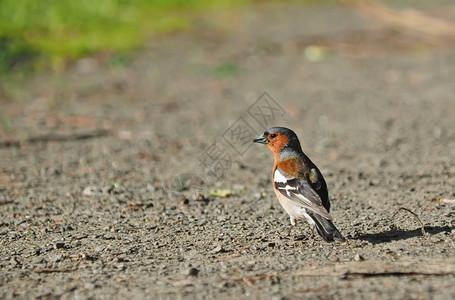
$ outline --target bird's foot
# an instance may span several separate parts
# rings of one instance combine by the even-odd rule
[[[315,235],[314,233],[315,229],[315,225],[313,225],[312,231],[310,237],[308,239],[312,247],[313,245],[314,247],[315,241]]]
[[[313,237],[315,236],[310,236],[308,240],[310,241],[308,242],[312,245],[310,246],[314,246],[314,245],[316,241],[317,240]]]
[[[294,226],[291,225],[286,233],[285,235],[284,233],[284,235],[278,232],[276,232],[277,235],[281,237],[280,238],[284,239],[288,239],[290,238],[290,234]]]

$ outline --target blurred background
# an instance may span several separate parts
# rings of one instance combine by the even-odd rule
[[[109,134],[125,139],[138,138],[151,139],[161,130],[167,137],[176,138],[189,122],[194,135],[209,131],[212,140],[248,108],[266,90],[286,109],[288,126],[320,116],[308,125],[332,122],[345,122],[351,118],[354,132],[373,131],[357,125],[372,122],[368,115],[359,114],[352,120],[350,112],[365,109],[370,113],[380,111],[385,99],[399,99],[405,92],[420,88],[430,95],[436,83],[444,81],[453,65],[449,57],[455,44],[455,6],[452,1],[359,1],[355,0],[325,1],[276,1],[230,0],[156,1],[141,0],[63,1],[1,0],[0,5],[0,121],[0,138],[7,143],[17,144],[42,135],[55,134],[65,138],[79,131],[99,134],[99,130],[112,130]],[[191,145],[203,149],[207,144],[193,140]],[[371,145],[377,145],[373,135]]]
[[[98,55],[107,56],[110,64],[121,64],[133,50],[144,48],[147,43],[157,43],[160,37],[179,32],[194,30],[200,31],[207,27],[227,29],[241,26],[238,22],[249,22],[240,16],[247,10],[260,11],[286,6],[345,5],[361,13],[367,18],[367,22],[378,22],[397,32],[412,33],[424,40],[431,39],[432,42],[445,42],[437,39],[443,37],[453,39],[453,3],[449,1],[368,1],[347,0],[333,1],[328,0],[318,1],[313,0],[289,1],[220,0],[216,1],[198,0],[187,1],[173,0],[166,1],[156,0],[105,0],[94,2],[86,0],[71,2],[54,0],[42,2],[27,0],[1,0],[0,5],[0,72],[4,75],[11,72],[50,69],[58,72],[84,56]],[[285,13],[276,8],[281,18],[293,18]],[[323,25],[316,22],[311,27]],[[337,26],[343,26],[342,22]]]
[[[99,54],[110,55],[116,57],[126,55],[131,51],[143,47],[145,43],[157,36],[193,28],[197,18],[211,10],[230,9],[247,5],[252,1],[233,0],[209,1],[204,0],[188,1],[173,0],[167,1],[132,0],[128,1],[119,0],[85,1],[70,2],[66,1],[54,1],[38,2],[29,0],[11,1],[7,0],[0,3],[0,68],[3,73],[30,66],[33,70],[48,68],[55,70],[61,70],[68,64],[83,56]]]

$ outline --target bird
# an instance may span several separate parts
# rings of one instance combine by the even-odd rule
[[[253,142],[267,145],[273,154],[275,159],[272,178],[273,182],[273,188],[280,204],[289,215],[291,225],[285,237],[288,237],[299,219],[306,219],[312,227],[312,233],[311,238],[313,238],[315,228],[320,236],[327,242],[340,241],[346,240],[332,222],[333,218],[330,213],[330,204],[328,193],[327,185],[323,176],[318,168],[302,150],[299,140],[295,132],[288,128],[282,127],[272,127],[253,140]]]

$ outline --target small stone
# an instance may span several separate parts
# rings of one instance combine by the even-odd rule
[[[189,203],[189,199],[185,198],[183,198],[182,200],[181,198],[180,205],[188,205]]]
[[[340,258],[336,256],[334,257],[332,257],[331,260],[333,262],[339,262],[340,260]]]
[[[198,201],[204,201],[204,202],[208,201],[208,200],[204,195],[200,194],[198,194],[195,200]]]
[[[440,238],[436,237],[432,237],[431,239],[430,237],[430,242],[434,244],[440,243],[444,241]]]
[[[236,184],[233,185],[233,190],[239,192],[237,191],[241,191],[245,189],[245,185],[236,183]]]
[[[16,259],[15,257],[11,257],[10,261],[11,265],[15,266],[18,265],[19,265],[19,263]]]
[[[75,229],[70,225],[68,225],[64,227],[65,232],[66,231],[71,231]]]
[[[215,247],[211,252],[214,253],[220,253],[226,251],[221,247],[223,246],[219,245]]]
[[[306,236],[304,235],[299,235],[294,237],[294,241],[301,241],[306,239]]]
[[[128,262],[128,258],[127,260],[126,256],[120,256],[118,257],[117,258],[117,262]]]
[[[191,276],[198,276],[199,272],[199,270],[193,267],[187,270],[187,274]]]
[[[54,246],[55,249],[61,249],[65,247],[65,243],[63,242],[57,242]]]
[[[97,187],[92,186],[88,186],[85,188],[84,189],[82,193],[85,196],[91,196],[95,195],[99,191]]]
[[[256,200],[261,200],[263,197],[261,193],[256,193],[255,192],[254,197]]]
[[[62,260],[63,254],[61,252],[57,252],[59,253],[55,253],[52,257],[51,259],[52,261],[53,262],[57,262]]]
[[[109,233],[107,233],[103,235],[103,238],[106,240],[114,240],[115,238],[115,236]]]
[[[94,252],[99,252],[103,251],[105,247],[101,245],[97,246],[94,250],[96,251]]]
[[[360,254],[356,253],[354,257],[354,260],[357,261],[364,261],[365,259]]]
[[[32,263],[34,264],[38,264],[43,262],[43,258],[39,257],[35,257],[32,259]]]
[[[107,185],[109,186],[104,186],[101,190],[103,194],[112,194],[113,190],[114,192],[115,186],[116,185]]]
[[[96,286],[92,283],[89,282],[85,284],[84,287],[85,289],[90,290],[94,289],[95,287]]]

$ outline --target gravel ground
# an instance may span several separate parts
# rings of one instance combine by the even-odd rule
[[[101,58],[84,58],[63,74],[52,75],[40,74],[20,83],[3,83],[0,140],[0,268],[0,298],[77,298],[224,299],[228,298],[271,299],[321,298],[326,299],[453,299],[455,295],[455,205],[449,201],[455,199],[455,84],[455,55],[451,47],[432,45],[423,39],[401,34],[364,19],[345,7],[334,5],[301,6],[295,3],[252,7],[235,13],[220,12],[200,21],[196,31],[159,38],[127,60],[109,64]],[[288,240],[275,234],[287,230],[290,221],[275,198],[270,181],[273,157],[265,147],[249,142],[271,126],[287,126],[297,132],[304,150],[325,174],[336,225],[347,238],[347,243],[326,243],[319,237],[309,241],[310,227],[302,221]],[[447,12],[442,5],[428,10],[435,14]]]

